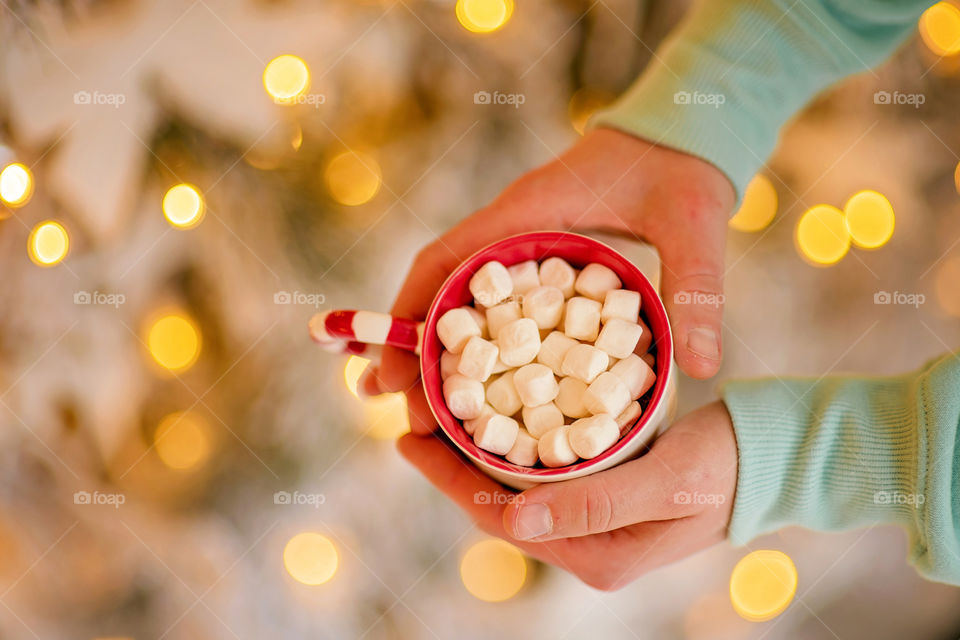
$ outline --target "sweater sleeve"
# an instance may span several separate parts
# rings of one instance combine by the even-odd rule
[[[913,374],[889,378],[828,377],[821,379],[768,379],[727,383],[722,396],[732,416],[739,452],[738,481],[729,537],[734,544],[744,544],[757,535],[791,524],[830,532],[881,523],[896,523],[908,532],[911,562],[925,577],[960,585],[960,359],[957,354],[948,354]]]
[[[633,86],[610,108],[595,115],[590,126],[614,128],[705,159],[724,171],[741,198],[746,185],[774,149],[779,129],[819,91],[845,77],[877,66],[910,34],[923,10],[934,3],[928,0],[702,0],[692,7],[682,23],[668,38]]]

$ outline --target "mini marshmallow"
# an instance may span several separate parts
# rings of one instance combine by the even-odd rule
[[[460,374],[455,374],[443,381],[443,392],[447,407],[454,416],[462,420],[474,419],[480,416],[484,402],[484,390],[483,385],[480,381],[469,378]]]
[[[617,363],[609,372],[619,377],[629,389],[632,401],[640,398],[655,382],[656,376],[650,366],[634,353]]]
[[[619,440],[619,429],[613,417],[608,414],[599,414],[578,420],[569,426],[568,442],[571,448],[577,456],[587,459],[595,458]]]
[[[443,349],[440,359],[440,369],[441,379],[445,380],[452,375],[457,373],[460,356],[449,351]]]
[[[603,301],[609,290],[621,288],[621,281],[614,271],[605,266],[596,263],[592,263],[585,266],[576,279],[574,288],[577,293],[597,301]]]
[[[652,333],[647,325],[643,320],[638,318],[636,323],[643,328],[643,332],[634,351],[636,353],[640,354],[647,353],[650,349],[653,339]]]
[[[471,278],[469,284],[469,290],[477,302],[487,307],[494,306],[512,294],[513,287],[512,278],[504,265],[496,261],[492,261],[485,264],[477,270]]]
[[[520,410],[522,406],[522,402],[518,393],[515,387],[514,380],[515,370],[510,370],[489,384],[486,389],[486,401],[499,413],[505,415],[512,415]]]
[[[576,419],[586,417],[590,415],[590,411],[585,407],[583,399],[585,393],[588,387],[586,383],[573,377],[565,377],[560,380],[558,387],[558,394],[554,402],[564,416]]]
[[[565,335],[574,339],[592,342],[598,338],[602,305],[598,302],[584,297],[574,297],[567,300],[563,326]]]
[[[498,349],[496,345],[478,336],[473,336],[468,341],[460,355],[457,372],[465,376],[483,382],[492,374],[498,359]]]
[[[642,409],[639,402],[635,401],[630,403],[624,411],[619,414],[615,420],[620,430],[620,437],[622,437],[636,422],[640,417],[642,413]]]
[[[567,351],[561,367],[564,375],[571,376],[589,384],[599,375],[606,370],[609,357],[605,352],[591,345],[583,344],[578,344]]]
[[[534,288],[540,286],[539,272],[539,267],[537,262],[533,260],[529,260],[506,267],[508,272],[511,277],[513,293],[522,295]]]
[[[500,351],[500,359],[507,365],[517,367],[532,362],[539,352],[540,346],[540,338],[538,329],[535,322],[527,317],[512,321],[501,328],[498,333],[497,341]]]
[[[470,435],[474,434],[477,428],[483,424],[493,416],[498,415],[496,410],[488,403],[485,402],[478,417],[472,419],[464,420],[463,423],[464,430]]]
[[[617,358],[624,358],[632,354],[642,335],[643,329],[640,325],[633,322],[629,322],[619,318],[611,318],[603,327],[595,343],[596,347]]]
[[[538,453],[541,461],[548,467],[559,467],[568,465],[576,462],[578,456],[571,447],[568,438],[570,425],[563,425],[552,430],[543,435],[538,441]]]
[[[533,363],[518,368],[515,372],[513,382],[524,406],[529,407],[538,406],[552,401],[558,393],[558,385],[551,369],[545,365]]]
[[[484,423],[478,426],[473,436],[475,444],[480,448],[499,455],[504,455],[512,449],[517,439],[519,431],[519,425],[516,420],[507,416],[497,414],[491,417]]]
[[[481,336],[481,330],[471,314],[463,308],[455,308],[444,313],[437,322],[437,335],[441,342],[447,350],[455,354],[459,354],[471,336]]]
[[[472,306],[465,305],[460,307],[468,312],[477,324],[481,332],[481,337],[487,338],[487,320],[484,312]]]
[[[543,364],[551,368],[556,375],[560,376],[564,375],[561,368],[564,357],[568,350],[579,343],[575,340],[558,331],[553,331],[543,340],[536,359],[539,363]]]
[[[539,272],[540,284],[546,286],[551,286],[559,289],[563,292],[564,298],[571,298],[574,294],[574,287],[577,274],[573,267],[563,259],[558,257],[553,257],[545,259],[541,264]]]
[[[616,416],[626,409],[632,400],[630,390],[622,380],[614,373],[607,371],[600,374],[587,388],[583,396],[583,405],[593,414],[608,414],[612,416]]]
[[[535,465],[538,459],[538,441],[525,429],[521,427],[519,431],[513,446],[506,454],[506,459],[513,464],[530,467]]]
[[[640,292],[622,289],[612,289],[606,292],[601,313],[601,321],[605,323],[612,318],[619,318],[632,323],[637,322],[641,303]]]
[[[530,407],[524,406],[521,412],[523,423],[527,430],[533,437],[538,438],[547,432],[555,428],[564,424],[564,417],[559,408],[552,401],[542,405]]]
[[[518,301],[510,299],[498,305],[490,307],[486,311],[487,329],[492,340],[498,337],[500,329],[504,326],[515,320],[522,318],[521,306]]]
[[[559,324],[564,310],[564,296],[560,289],[549,286],[540,286],[530,290],[523,296],[522,309],[524,317],[533,319],[539,329],[552,329]]]

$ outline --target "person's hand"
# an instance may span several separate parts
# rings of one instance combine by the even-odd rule
[[[608,470],[574,480],[544,484],[515,495],[478,470],[444,439],[407,433],[398,441],[399,451],[437,487],[470,515],[484,532],[509,540],[531,556],[569,571],[589,585],[606,591],[620,588],[650,570],[692,554],[724,539],[731,514],[737,475],[737,448],[729,414],[722,402],[714,402],[683,417],[664,433],[644,456]]]
[[[722,291],[723,263],[728,214],[734,203],[734,191],[728,180],[715,166],[695,157],[662,147],[614,130],[597,129],[587,135],[560,158],[521,177],[488,206],[473,214],[419,253],[391,311],[396,316],[423,320],[443,280],[470,254],[492,242],[514,234],[536,230],[606,230],[647,242],[658,248],[662,262],[661,291],[672,326],[676,347],[675,361],[686,374],[702,379],[716,374],[721,360],[720,328],[723,308],[715,302]],[[369,369],[361,388],[369,394],[391,391],[406,391],[413,432],[431,432],[436,426],[420,384],[418,359],[406,351],[385,347],[380,367]]]

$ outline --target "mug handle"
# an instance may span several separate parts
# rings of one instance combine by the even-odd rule
[[[388,345],[420,354],[424,323],[409,319],[394,317],[388,314],[367,311],[347,310],[332,310],[318,313],[310,319],[308,327],[311,338],[326,350],[337,353],[348,353],[363,356],[371,351],[371,345]]]

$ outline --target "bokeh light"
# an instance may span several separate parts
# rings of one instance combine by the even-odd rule
[[[942,1],[932,6],[923,13],[919,21],[919,29],[922,40],[933,53],[939,56],[950,56],[960,53],[960,8],[950,2]]]
[[[486,33],[494,31],[502,27],[511,18],[514,8],[514,0],[457,0],[455,11],[458,20],[463,27],[474,33]]]
[[[170,188],[166,193],[162,202],[162,207],[164,215],[170,224],[177,228],[188,229],[197,226],[203,219],[205,208],[202,196],[197,188],[188,184],[179,184]]]
[[[347,387],[351,394],[359,398],[358,383],[361,376],[371,361],[358,355],[351,355],[346,362],[344,369],[344,380]]]
[[[864,190],[856,193],[848,200],[843,209],[846,225],[852,240],[859,247],[871,249],[880,247],[887,243],[892,236],[895,225],[895,217],[892,205],[884,195],[872,190]]]
[[[189,470],[202,464],[208,457],[210,452],[209,425],[203,417],[192,411],[172,413],[159,422],[154,434],[154,447],[158,456],[165,465],[175,470]]]
[[[823,204],[813,206],[804,213],[797,226],[796,233],[796,242],[799,250],[803,256],[813,263],[819,265],[827,265],[835,263],[845,256],[850,246],[850,238],[842,211],[833,206]]]
[[[526,559],[516,547],[502,540],[496,539],[488,539],[475,544],[468,549],[461,560],[460,571],[462,581],[467,590],[478,599],[489,602],[499,602],[509,599],[518,593],[525,583],[528,569]]]
[[[28,239],[28,254],[34,263],[41,266],[52,266],[62,261],[68,252],[70,243],[67,231],[59,222],[49,220],[40,223],[33,228]]]
[[[3,168],[0,172],[0,200],[10,207],[18,207],[27,203],[32,195],[34,182],[32,174],[27,166],[20,163],[12,163]]]
[[[365,433],[372,438],[382,440],[395,440],[410,430],[409,418],[406,395],[400,392],[382,394],[369,398],[365,398],[363,408]]]
[[[789,556],[777,550],[758,550],[750,553],[742,558],[733,569],[730,579],[730,597],[732,605],[738,614],[748,620],[758,622],[772,619],[784,611],[795,597],[798,579],[797,570]]]
[[[296,152],[302,147],[303,139],[303,132],[301,126],[296,126],[291,136],[290,141],[291,146]]]
[[[759,231],[767,227],[775,217],[778,206],[778,197],[777,192],[771,180],[765,175],[757,174],[749,183],[745,191],[740,208],[729,221],[729,226],[736,230],[746,232],[754,232]]]
[[[936,276],[935,287],[938,302],[942,309],[952,316],[960,317],[960,254],[946,259],[939,265]]]
[[[176,372],[185,370],[194,364],[198,357],[201,349],[201,335],[198,327],[190,317],[180,312],[172,312],[158,318],[150,325],[147,335],[147,345],[151,355],[157,363],[168,370]]]
[[[276,102],[285,103],[292,102],[305,93],[309,87],[310,79],[309,69],[304,61],[295,55],[285,54],[275,58],[268,63],[263,73],[263,82],[265,90]]]
[[[325,181],[332,198],[342,204],[350,206],[359,206],[369,201],[378,193],[382,181],[380,168],[375,158],[368,154],[355,151],[347,151],[336,156],[330,160],[325,171]]]
[[[284,566],[291,577],[304,584],[313,586],[327,583],[335,574],[339,565],[339,557],[336,547],[330,539],[323,535],[313,532],[304,532],[296,535],[289,540],[285,546],[283,553]]]
[[[575,92],[568,103],[568,113],[573,127],[580,135],[584,134],[589,120],[595,112],[612,103],[615,97],[611,92],[600,89],[588,87],[582,87]]]

